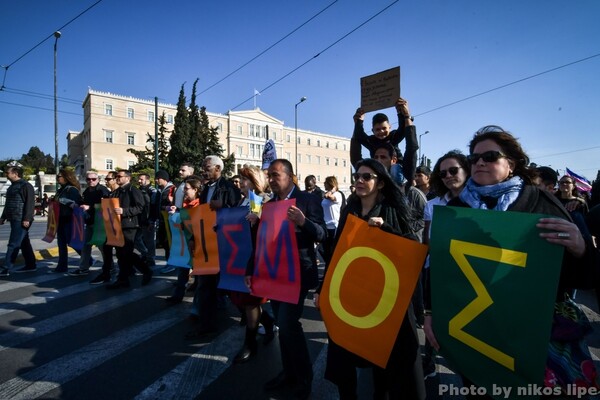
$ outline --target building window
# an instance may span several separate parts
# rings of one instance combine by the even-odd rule
[[[127,163],[128,167],[128,171],[129,169],[131,172],[131,170],[135,164],[135,161],[128,161]]]
[[[345,159],[341,162],[343,163],[343,167],[347,167],[347,161]]]
[[[169,124],[173,124],[174,122],[174,116],[171,114],[167,114],[167,123]]]
[[[133,133],[127,132],[127,144],[130,145],[135,145],[135,134]]]
[[[276,131],[272,131],[273,136],[273,140],[276,141],[277,139],[277,133]]]
[[[217,123],[217,132],[221,133],[223,131],[223,127],[222,123]]]
[[[321,180],[321,179],[320,175],[317,175],[316,179],[317,177],[317,182],[320,182]]]
[[[312,157],[311,155],[307,155],[306,158],[307,163],[310,164],[312,161]]]
[[[255,144],[250,144],[249,146],[250,152],[249,157],[251,158],[255,158],[256,146]]]
[[[242,135],[243,133],[243,129],[241,125],[238,125],[237,127],[237,131],[239,135]]]
[[[302,156],[299,152],[299,154],[297,154],[297,162],[300,163],[302,162]]]
[[[337,151],[339,143],[340,142],[336,142],[335,144],[335,148]]]
[[[316,164],[319,165],[321,164],[321,158],[320,156],[316,156]]]
[[[134,109],[130,107],[128,107],[127,110],[127,118],[130,119],[134,119],[135,115]]]
[[[291,153],[287,152],[286,153],[286,158],[287,160],[291,160]]]
[[[297,139],[297,144],[301,144],[301,139],[299,136]]]
[[[113,143],[113,131],[111,130],[104,130],[105,142],[109,143]]]
[[[326,144],[326,148],[329,148],[329,143],[327,140]]]
[[[344,176],[343,181],[345,183],[347,183],[347,178],[348,177]]]
[[[112,111],[112,105],[108,104],[105,104],[105,115],[110,116],[114,115],[113,114]]]
[[[238,146],[240,145],[236,146],[237,150],[237,156],[240,157],[242,156],[243,152],[243,146]]]
[[[108,171],[113,170],[113,160],[111,159],[106,159],[105,162],[105,169],[110,170]]]
[[[321,147],[321,143],[320,140],[317,140],[317,144],[316,145],[317,147]]]
[[[346,147],[346,143],[344,143],[343,146],[343,150],[346,151],[347,150]]]
[[[326,166],[329,166],[330,164],[330,159],[331,158],[327,157],[325,159]]]
[[[291,136],[288,134],[286,137],[286,140],[289,144],[291,141]]]
[[[311,139],[309,138],[307,138],[307,145],[310,146],[311,144]]]
[[[334,160],[334,166],[338,166],[338,160],[336,157]]]
[[[154,111],[148,111],[148,121],[150,122],[154,122],[155,120],[155,115]]]

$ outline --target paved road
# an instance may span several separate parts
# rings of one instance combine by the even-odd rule
[[[269,396],[262,391],[262,384],[280,371],[277,341],[261,346],[257,357],[242,365],[232,365],[232,360],[243,341],[244,329],[238,325],[239,313],[231,304],[220,312],[218,333],[199,341],[185,341],[182,336],[193,327],[187,319],[190,297],[181,305],[167,308],[163,299],[171,294],[175,273],[165,276],[157,272],[150,285],[140,287],[141,276],[134,278],[131,289],[114,292],[87,283],[89,279],[48,273],[49,269],[55,266],[55,258],[38,261],[38,272],[26,274],[13,274],[8,278],[0,280],[0,399],[202,399],[286,399],[286,392]],[[326,331],[318,313],[309,300],[302,323],[307,334],[315,375],[311,399],[337,399],[335,388],[323,378],[326,349]],[[438,358],[439,375],[427,381],[428,399],[461,399],[461,396],[438,396],[439,383],[459,385],[460,379],[445,367],[442,359]],[[600,317],[587,307],[596,332],[588,339],[595,355],[600,354]],[[360,399],[370,398],[370,384],[368,370],[360,371]],[[581,292],[578,300],[595,308],[593,293]],[[1,239],[7,228],[0,225],[0,258],[6,247],[6,240]],[[32,233],[35,248],[48,245]],[[77,266],[77,259],[72,257],[70,265]]]

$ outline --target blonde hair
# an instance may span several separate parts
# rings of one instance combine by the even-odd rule
[[[239,171],[239,175],[251,181],[255,189],[254,190],[257,194],[268,193],[270,190],[268,182],[266,177],[263,171],[259,167],[253,166],[245,166]]]

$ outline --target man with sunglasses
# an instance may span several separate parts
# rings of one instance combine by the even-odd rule
[[[149,266],[139,255],[134,252],[134,246],[136,234],[139,229],[139,224],[138,217],[143,212],[144,206],[144,198],[142,192],[131,184],[131,173],[127,170],[121,170],[117,172],[116,178],[119,188],[111,194],[111,197],[115,197],[119,199],[119,206],[114,209],[115,214],[121,216],[121,223],[122,231],[125,243],[123,247],[116,247],[116,253],[119,265],[119,273],[116,281],[106,286],[109,289],[128,288],[130,285],[129,278],[133,273],[133,267],[142,272],[143,276],[142,281],[142,285],[147,285],[151,280],[153,273]]]
[[[88,275],[92,260],[91,257],[92,246],[88,243],[91,239],[93,235],[95,219],[95,205],[101,203],[102,198],[108,198],[111,192],[103,185],[99,184],[99,178],[97,172],[89,170],[86,174],[86,178],[87,188],[82,192],[83,204],[79,206],[84,210],[85,228],[84,233],[85,241],[81,252],[79,268],[68,273],[71,276],[84,276]],[[97,222],[102,224],[102,221]]]

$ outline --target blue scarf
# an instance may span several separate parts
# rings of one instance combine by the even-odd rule
[[[516,176],[515,177],[497,184],[482,186],[477,184],[470,177],[459,196],[461,200],[473,208],[482,209],[489,209],[483,198],[488,198],[497,199],[497,203],[493,210],[506,211],[511,204],[516,200],[520,193],[523,186],[523,181],[520,177]]]

